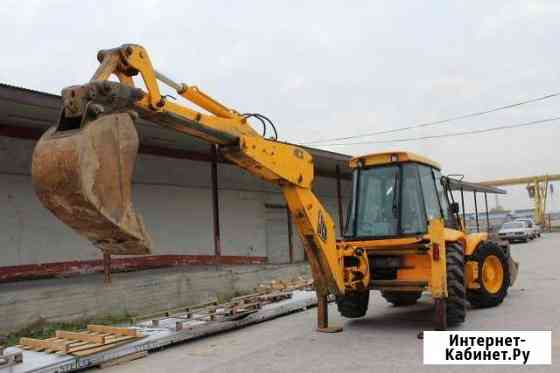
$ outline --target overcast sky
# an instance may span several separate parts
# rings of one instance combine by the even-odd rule
[[[97,66],[96,51],[126,43],[140,43],[148,49],[157,68],[178,80],[197,85],[215,98],[242,112],[261,112],[277,122],[281,139],[297,143],[396,128],[503,105],[560,91],[558,36],[560,32],[560,1],[313,1],[111,1],[3,0],[0,12],[3,51],[0,64],[0,82],[58,94],[64,86],[86,82]],[[418,142],[324,147],[329,150],[355,155],[394,149],[415,151],[441,162],[445,173],[463,173],[466,179],[474,181],[559,172],[560,121],[522,129]],[[478,118],[459,121],[436,127],[362,139],[375,141],[453,132],[526,122],[560,115],[560,97]],[[523,187],[510,189],[510,195],[500,200],[505,207],[520,208],[532,206]]]

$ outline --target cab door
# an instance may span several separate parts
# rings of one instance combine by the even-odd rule
[[[435,219],[443,219],[445,227],[457,229],[456,222],[451,215],[449,209],[449,202],[441,181],[441,172],[438,170],[428,166],[423,165],[419,165],[419,172],[422,188],[428,221]]]

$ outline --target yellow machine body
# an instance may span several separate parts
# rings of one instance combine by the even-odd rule
[[[371,289],[386,291],[417,291],[430,290],[435,299],[445,299],[448,295],[446,275],[446,249],[450,243],[461,246],[467,258],[488,238],[483,234],[466,234],[463,229],[451,229],[445,226],[443,219],[431,219],[424,233],[413,236],[378,239],[344,239],[337,242],[335,224],[327,211],[312,191],[314,169],[312,156],[302,148],[262,137],[252,128],[246,117],[211,98],[196,87],[174,82],[154,69],[146,50],[139,45],[127,44],[117,48],[102,51],[97,55],[101,64],[88,84],[63,89],[63,108],[59,124],[47,132],[38,142],[33,159],[33,181],[41,202],[60,219],[88,239],[107,254],[148,254],[151,248],[151,241],[138,214],[131,205],[131,178],[139,141],[134,124],[138,117],[218,146],[223,157],[252,174],[281,188],[307,254],[319,300],[319,326],[326,330],[326,300],[329,293],[340,299],[367,292]],[[357,169],[393,164],[420,164],[439,170],[439,163],[409,152],[386,152],[355,158],[350,161],[350,167]],[[381,256],[399,258],[399,267],[393,280],[374,280],[376,267],[371,265]],[[172,86],[184,99],[205,110],[201,112],[168,100],[160,93],[159,82]],[[479,268],[467,260],[465,264],[468,287],[477,288]],[[148,90],[136,89],[133,79],[138,74]],[[113,74],[120,82],[108,81]]]
[[[441,220],[432,220],[427,233],[420,236],[383,239],[349,241],[338,243],[347,250],[364,249],[369,257],[385,255],[397,256],[401,258],[403,265],[397,272],[397,279],[391,282],[385,281],[373,282],[372,289],[398,291],[420,291],[429,290],[434,298],[443,298],[447,296],[446,282],[444,278],[446,273],[446,264],[444,259],[446,243],[459,243],[464,249],[464,253],[467,258],[472,255],[480,244],[488,240],[488,233],[467,233],[461,225],[461,230],[446,228]],[[395,151],[391,152],[376,153],[353,158],[350,162],[350,167],[355,169],[394,164],[413,162],[429,166],[438,170],[442,169],[439,163],[426,157],[412,152]],[[476,289],[480,287],[479,282],[478,266],[472,261],[466,261],[465,266],[466,288]],[[429,242],[428,250],[418,250],[418,245],[422,242]],[[434,259],[434,244],[438,246],[440,259]]]

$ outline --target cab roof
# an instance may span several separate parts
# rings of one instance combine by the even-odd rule
[[[430,159],[417,154],[416,153],[399,151],[388,151],[390,152],[375,153],[357,157],[350,159],[350,168],[358,168],[360,162],[362,167],[367,167],[387,164],[409,162],[418,162],[435,168],[441,170],[440,164]]]

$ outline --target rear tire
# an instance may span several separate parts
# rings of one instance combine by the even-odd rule
[[[382,291],[381,295],[390,303],[396,307],[401,306],[407,306],[416,304],[422,293],[421,292],[407,291],[406,292],[402,291]]]
[[[368,289],[367,291],[351,293],[343,296],[337,297],[336,301],[339,313],[344,317],[349,318],[356,318],[363,317],[366,313],[368,308],[369,302],[370,291]]]
[[[466,299],[465,278],[464,274],[465,270],[465,264],[464,251],[462,246],[455,243],[451,243],[446,248],[447,282],[448,297],[446,299],[446,308],[447,326],[453,326],[465,322],[466,310]]]
[[[467,291],[467,298],[473,307],[484,308],[497,306],[502,303],[507,294],[510,283],[510,270],[507,255],[496,243],[488,241],[480,245],[471,258],[471,260],[478,262],[480,288]],[[485,263],[489,266],[494,266],[499,265],[502,269],[494,268],[492,277],[490,273],[486,274],[484,268]],[[501,275],[495,272],[501,272]],[[499,279],[501,276],[501,284]],[[499,280],[491,280],[497,278]]]

